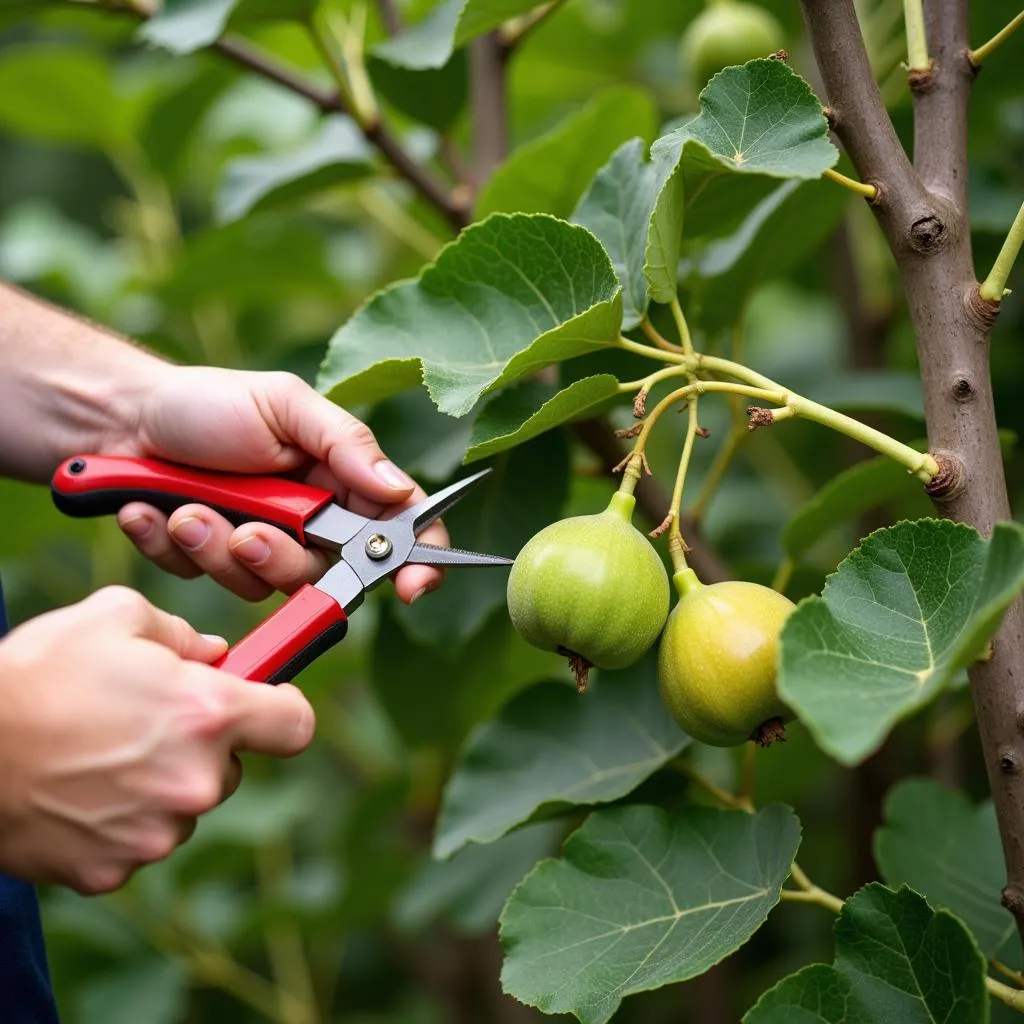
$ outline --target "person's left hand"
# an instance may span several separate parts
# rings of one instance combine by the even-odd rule
[[[270,474],[298,471],[305,481],[334,491],[343,505],[356,513],[373,517],[396,513],[426,496],[414,481],[386,458],[368,427],[291,374],[166,366],[137,403],[137,420],[123,436],[112,438],[104,453],[156,457],[192,466],[239,473]],[[186,578],[206,573],[243,599],[262,600],[274,590],[290,593],[323,574],[329,564],[323,552],[305,549],[282,531],[265,524],[250,523],[237,528],[206,506],[191,504],[178,509],[169,517],[149,505],[135,502],[122,507],[117,522],[142,553],[167,571]],[[440,584],[440,569],[410,564],[397,572],[394,583],[399,597],[408,604]],[[438,521],[423,532],[422,541],[447,546],[447,532]]]

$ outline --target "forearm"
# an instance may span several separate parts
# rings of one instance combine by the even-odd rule
[[[140,399],[164,366],[159,359],[102,329],[0,282],[0,474],[41,482],[47,480],[61,460],[79,451],[110,450],[131,433]]]

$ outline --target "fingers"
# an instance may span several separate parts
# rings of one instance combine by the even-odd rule
[[[118,513],[117,520],[119,525],[141,554],[169,573],[187,579],[201,575],[203,570],[176,545],[172,541],[167,530],[167,517],[157,509],[143,503],[133,502],[123,507]]]
[[[201,634],[183,619],[155,607],[140,594],[126,587],[112,586],[100,589],[78,606],[101,620],[117,623],[131,635],[158,643],[173,651],[185,660],[209,663],[220,657],[226,649],[227,643],[223,638]]]
[[[273,416],[286,441],[293,442],[318,461],[327,464],[341,487],[378,502],[392,504],[408,497],[414,491],[414,481],[388,459],[380,448],[372,432],[366,425],[298,379],[284,376],[277,379],[268,392]]]
[[[313,739],[315,728],[315,712],[300,690],[288,683],[275,686],[241,681],[225,675],[222,692],[229,709],[225,737],[233,750],[248,751],[276,757],[291,757],[303,751]]]

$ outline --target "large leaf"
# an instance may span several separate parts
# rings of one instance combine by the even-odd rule
[[[12,132],[41,140],[114,149],[125,142],[129,134],[130,118],[127,105],[115,89],[109,64],[94,52],[66,45],[23,45],[5,47],[0,54],[0,126]]]
[[[474,421],[464,462],[468,463],[518,445],[563,423],[599,415],[622,397],[619,390],[619,380],[611,374],[597,374],[574,382],[561,390],[534,380],[525,381],[505,390],[486,403]]]
[[[334,185],[359,179],[372,173],[372,152],[362,133],[348,116],[335,116],[325,120],[316,136],[294,153],[238,157],[227,165],[215,204],[218,219],[223,222],[235,220],[254,210],[287,204]]]
[[[553,432],[496,458],[491,475],[444,515],[454,545],[461,548],[515,557],[523,545],[542,528],[558,518],[567,494],[570,471],[568,446],[565,437]],[[445,646],[457,645],[478,631],[494,609],[505,606],[508,568],[454,568],[448,572],[440,590],[397,612],[407,633],[418,641]]]
[[[377,294],[332,337],[317,386],[339,404],[373,401],[423,383],[440,410],[454,416],[464,415],[483,394],[549,364],[605,347],[618,339],[622,319],[621,294],[614,272],[598,240],[584,229],[546,215],[496,214],[462,232],[416,280],[398,283]]]
[[[973,1024],[987,1024],[990,1012],[985,986],[985,962],[968,931],[958,919],[945,910],[933,911],[923,897],[903,886],[897,893],[874,882],[847,899],[835,927],[837,953],[834,966],[815,964],[788,977],[769,990],[743,1018],[743,1024]]]
[[[422,70],[407,69],[371,55],[367,62],[367,70],[376,91],[389,103],[403,113],[446,134],[456,122],[465,105],[468,82],[466,52],[458,51],[442,68]]]
[[[658,187],[658,168],[644,159],[645,140],[634,138],[620,146],[594,178],[588,190],[573,213],[571,219],[592,231],[601,241],[610,258],[623,288],[623,328],[629,329],[637,325],[646,313],[649,303],[644,267],[647,247],[647,232]]]
[[[75,1020],[83,1024],[138,1024],[141,1020],[151,1024],[174,1024],[187,1016],[189,979],[184,966],[172,958],[153,956],[144,960],[129,961],[116,969],[99,974],[78,990],[75,996]]]
[[[1013,916],[1000,905],[1000,893],[1006,882],[1006,869],[992,800],[973,806],[964,794],[927,779],[904,779],[888,792],[884,804],[885,825],[874,833],[874,854],[884,880],[891,886],[907,885],[926,897],[932,905],[953,911],[969,927],[985,956],[1018,967],[1022,964],[1021,943]]]
[[[997,523],[990,542],[966,525],[932,519],[901,523],[871,534],[840,566],[827,582],[822,595],[804,599],[787,621],[781,639],[779,690],[785,702],[797,713],[823,749],[844,764],[856,764],[880,746],[891,726],[935,697],[957,673],[978,658],[1024,584],[1024,527],[1014,523]]]
[[[674,294],[683,223],[684,199],[690,205],[711,180],[727,172],[776,178],[815,179],[836,162],[839,154],[828,138],[828,128],[821,105],[806,82],[781,61],[760,58],[741,66],[729,67],[715,75],[700,94],[700,115],[652,145],[652,161],[656,166],[673,168],[670,173],[662,175],[651,219],[646,258],[646,274],[650,293],[656,301],[665,302]]]
[[[515,697],[494,720],[480,727],[470,738],[445,789],[434,844],[434,856],[446,858],[468,843],[488,843],[528,820],[553,815],[574,806],[609,802],[623,797],[684,748],[689,739],[667,714],[659,696],[655,656],[649,655],[637,665],[621,671],[601,671],[592,692],[582,700],[570,686],[547,681]]]
[[[484,187],[477,202],[476,215],[481,218],[492,212],[545,212],[564,218],[569,216],[591,179],[620,143],[634,136],[640,136],[647,142],[653,139],[657,126],[655,105],[649,93],[635,87],[618,87],[599,94],[580,110],[572,114],[548,132],[520,146],[494,174]]]
[[[144,41],[179,55],[189,53],[213,43],[229,26],[250,21],[302,18],[312,10],[318,0],[164,0],[161,10],[139,28],[138,37]]]
[[[489,31],[537,6],[537,0],[444,0],[423,20],[407,29],[399,35],[380,44],[374,50],[374,55],[398,66],[413,69],[439,68],[447,63],[455,49],[474,37]]]
[[[555,852],[566,830],[564,823],[554,821],[525,826],[491,844],[469,846],[445,861],[426,859],[413,879],[398,897],[393,913],[397,925],[405,930],[422,930],[439,919],[452,923],[458,931],[468,934],[479,934],[490,931],[496,926],[501,909],[513,888],[540,859]]]
[[[669,814],[655,807],[635,806],[595,812],[566,842],[562,859],[541,862],[514,891],[502,913],[500,935],[507,955],[501,980],[505,992],[548,1013],[571,1012],[584,1024],[603,1024],[612,1017],[624,996],[697,976],[741,946],[759,928],[777,901],[799,843],[800,824],[790,810],[775,804],[754,815],[690,806]]]

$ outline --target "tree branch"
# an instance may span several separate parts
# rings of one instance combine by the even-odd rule
[[[497,32],[491,32],[472,41],[469,49],[470,71],[470,91],[472,107],[474,150],[473,180],[478,189],[504,160],[508,153],[506,51]]]
[[[943,469],[928,489],[939,513],[989,534],[997,521],[1011,518],[997,432],[988,359],[988,336],[997,310],[978,297],[965,204],[967,163],[966,122],[971,79],[967,57],[966,0],[934,0],[929,6],[929,36],[936,67],[925,89],[919,85],[916,95],[918,177],[900,148],[871,75],[851,0],[802,0],[805,22],[829,99],[837,115],[836,129],[862,177],[884,185],[880,203],[873,208],[897,262],[916,338],[931,450]],[[971,689],[987,774],[996,809],[1008,875],[1003,901],[1024,937],[1024,703],[1017,680],[1024,658],[1024,605],[1019,599],[1011,606],[993,643],[992,658],[970,667]]]
[[[395,136],[379,120],[363,128],[365,136],[424,200],[441,213],[456,232],[469,224],[469,214],[465,205],[450,194],[443,184],[425,167],[416,162]],[[323,89],[292,69],[235,37],[223,36],[212,43],[210,49],[243,68],[281,86],[311,102],[325,113],[342,113],[352,115],[338,91]],[[110,11],[131,15],[145,21],[153,15],[150,11],[113,0],[106,0],[96,5]]]

